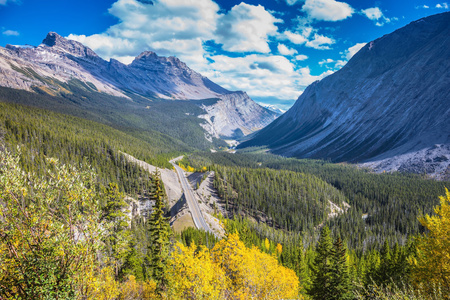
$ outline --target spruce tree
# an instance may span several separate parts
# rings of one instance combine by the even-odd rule
[[[130,250],[124,259],[124,262],[120,271],[120,277],[125,278],[129,275],[133,275],[138,280],[144,280],[143,261],[140,254],[136,248],[137,244],[134,236],[129,241],[128,246]]]
[[[126,213],[128,205],[124,199],[124,195],[120,192],[117,183],[109,183],[109,187],[103,190],[106,200],[106,204],[102,211],[102,215],[101,219],[108,224],[108,232],[104,241],[107,247],[107,249],[114,265],[116,280],[119,276],[119,272],[125,257],[130,249],[128,246],[128,241],[130,234],[128,229],[129,225],[128,223],[129,219]]]
[[[392,263],[391,250],[389,244],[387,240],[386,239],[380,253],[381,254],[380,259],[380,264],[378,270],[377,269],[375,280],[377,284],[382,285],[386,285],[390,283],[391,282],[392,272],[391,273],[392,267]]]
[[[331,287],[332,283],[332,252],[333,246],[329,228],[326,226],[322,229],[319,241],[316,247],[316,256],[314,260],[314,263],[311,267],[311,276],[312,282],[311,286],[307,289],[308,294],[314,299],[321,300],[333,299],[333,291]]]
[[[156,170],[152,177],[152,190],[149,198],[154,201],[153,211],[148,220],[150,235],[150,239],[149,252],[150,256],[149,260],[150,264],[150,268],[154,278],[158,284],[157,289],[160,294],[165,290],[166,282],[165,274],[166,262],[168,255],[169,246],[170,228],[167,218],[164,217],[164,194],[162,190],[162,186],[159,172]]]
[[[331,277],[332,277],[331,284],[331,299],[342,300],[353,299],[352,288],[352,283],[351,283],[346,255],[346,249],[343,244],[342,240],[338,237],[335,242],[332,252]]]

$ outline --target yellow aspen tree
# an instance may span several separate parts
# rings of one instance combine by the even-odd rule
[[[264,246],[267,252],[271,251],[270,250],[270,241],[266,238],[265,237]]]
[[[282,245],[278,243],[276,247],[278,257],[280,254],[281,256],[282,250]]]
[[[417,245],[417,256],[411,260],[413,267],[413,278],[416,285],[424,288],[426,293],[430,293],[437,288],[441,288],[444,294],[450,294],[450,193],[447,188],[445,195],[440,197],[440,206],[436,206],[434,210],[435,215],[427,215],[419,218],[420,223],[429,230],[428,234],[423,235],[418,238]]]
[[[297,299],[299,292],[299,280],[294,271],[279,265],[278,261],[275,256],[261,252],[257,247],[247,248],[239,238],[238,234],[230,234],[227,238],[220,241],[216,244],[212,251],[215,262],[219,264],[228,279],[227,282],[227,289],[231,299]]]
[[[225,289],[227,285],[224,271],[212,259],[208,249],[203,246],[198,250],[193,242],[191,246],[187,247],[180,243],[177,243],[174,250],[171,254],[167,271],[167,276],[168,286],[166,294],[167,299],[212,299],[225,299]]]

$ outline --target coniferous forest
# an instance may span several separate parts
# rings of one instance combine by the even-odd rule
[[[226,153],[194,152],[179,141],[166,147],[165,137],[159,134],[144,136],[129,133],[136,127],[120,127],[118,123],[96,122],[75,116],[17,104],[0,103],[0,128],[2,149],[0,159],[0,196],[2,206],[0,228],[0,299],[11,299],[449,299],[450,291],[450,231],[450,194],[445,189],[449,184],[410,174],[376,174],[354,166],[323,161],[282,158],[253,149],[232,154]],[[168,167],[168,158],[189,152],[180,163],[192,169],[215,171],[214,186],[225,204],[227,216],[217,215],[226,231],[226,237],[220,240],[213,235],[189,227],[177,235],[169,226],[163,185],[158,173],[150,174],[124,157],[126,153],[159,167]],[[130,197],[146,196],[154,203],[151,215],[146,217],[130,215]]]

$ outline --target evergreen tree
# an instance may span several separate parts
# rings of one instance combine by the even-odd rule
[[[152,177],[152,189],[150,197],[154,202],[153,211],[149,218],[150,243],[149,248],[149,252],[150,256],[149,260],[150,264],[150,268],[154,278],[158,284],[157,290],[160,294],[164,291],[166,284],[165,271],[168,254],[170,231],[170,226],[167,219],[164,216],[164,197],[159,172],[156,170]]]
[[[319,241],[316,247],[316,256],[314,260],[314,263],[311,267],[312,283],[307,291],[310,296],[314,299],[320,300],[335,299],[333,293],[333,289],[331,288],[332,282],[332,254],[333,246],[329,228],[326,226],[322,229]]]
[[[338,237],[335,242],[332,252],[331,277],[332,277],[331,284],[332,297],[330,299],[342,300],[353,299],[352,288],[352,284],[350,278],[348,265],[346,255],[346,249],[343,244],[342,240]]]
[[[129,219],[126,213],[128,205],[124,200],[124,195],[119,192],[119,186],[115,183],[109,183],[108,189],[104,189],[104,193],[106,200],[106,204],[102,211],[102,215],[101,219],[107,222],[108,226],[108,232],[104,240],[108,251],[114,265],[116,279],[119,275],[119,271],[122,266],[125,257],[130,249],[128,245],[128,241],[130,234],[128,229],[129,225]]]
[[[386,285],[390,283],[391,282],[392,272],[391,273],[392,267],[391,250],[389,244],[387,240],[386,239],[381,250],[380,264],[378,269],[376,272],[375,280],[377,284],[382,285]]]
[[[139,253],[136,248],[137,244],[135,238],[130,238],[128,246],[130,250],[128,251],[127,255],[124,260],[124,262],[120,271],[120,277],[125,278],[129,275],[133,275],[136,279],[141,281],[144,280],[144,276],[143,261]]]

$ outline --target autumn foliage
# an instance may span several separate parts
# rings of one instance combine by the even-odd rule
[[[230,234],[227,238],[219,241],[211,251],[204,247],[197,251],[194,243],[189,248],[178,243],[175,250],[172,254],[169,270],[169,288],[168,299],[174,299],[293,299],[297,299],[299,292],[299,281],[294,271],[280,265],[276,257],[262,252],[257,247],[247,248],[239,238],[238,234]]]
[[[417,253],[415,258],[411,259],[413,267],[413,276],[416,286],[431,294],[435,289],[442,289],[445,294],[450,295],[450,192],[446,188],[446,195],[440,197],[440,206],[435,207],[435,215],[427,215],[419,219],[420,223],[429,230],[428,234],[418,237],[417,246]]]

